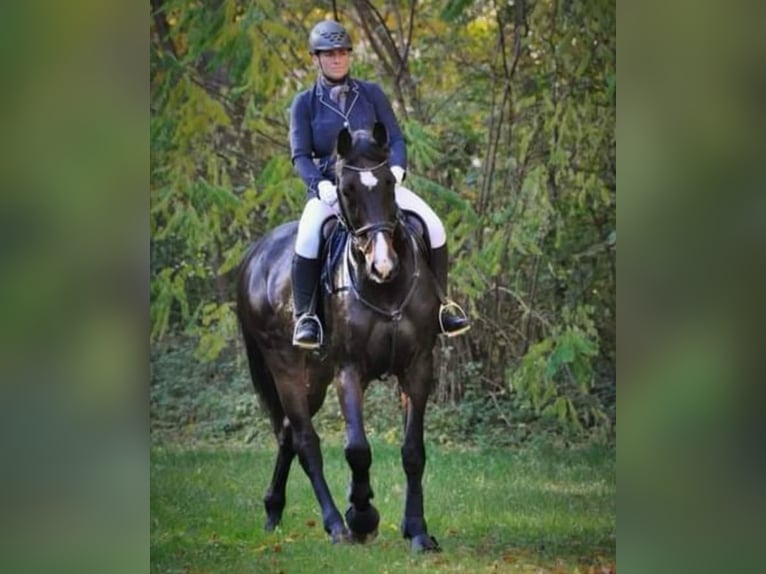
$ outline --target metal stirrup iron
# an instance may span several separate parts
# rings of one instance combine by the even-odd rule
[[[314,314],[305,313],[297,319],[294,329],[293,338],[292,342],[294,346],[305,349],[316,349],[322,347],[324,337],[322,324],[317,315]],[[297,334],[299,327],[306,321],[312,321],[316,323],[318,328],[318,343],[314,344],[305,343],[297,340]]]
[[[453,300],[449,298],[445,298],[445,302],[440,304],[438,316],[439,324],[442,333],[448,337],[452,337],[460,335],[464,333],[470,329],[471,326],[469,322],[465,327],[453,332],[449,332],[445,330],[443,320],[443,313],[449,309],[456,309],[459,315],[468,322],[465,312],[461,306]]]

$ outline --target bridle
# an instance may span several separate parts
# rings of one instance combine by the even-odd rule
[[[345,210],[344,202],[340,199],[339,204],[342,217],[341,222],[351,235],[357,240],[361,239],[365,236],[370,237],[376,232],[382,231],[393,236],[399,223],[400,218],[398,208],[397,208],[394,220],[369,223],[358,228],[354,228]],[[378,164],[370,167],[362,167],[343,164],[341,169],[357,172],[373,171],[381,167],[388,165],[388,160],[384,160]]]

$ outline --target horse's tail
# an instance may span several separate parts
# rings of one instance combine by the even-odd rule
[[[262,350],[247,324],[247,320],[249,304],[246,290],[247,269],[251,258],[259,242],[255,242],[250,248],[240,264],[237,282],[238,291],[237,298],[237,315],[247,355],[250,374],[254,389],[260,400],[262,406],[268,412],[275,434],[279,433],[283,423],[284,413],[278,395],[274,378],[266,363]]]
[[[242,331],[248,359],[249,368],[253,385],[263,407],[269,414],[274,432],[278,434],[283,424],[284,412],[279,399],[274,378],[266,363],[262,352],[257,342],[251,333],[242,324]]]

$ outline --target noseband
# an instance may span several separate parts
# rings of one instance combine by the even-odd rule
[[[342,221],[349,232],[356,240],[365,235],[369,235],[381,231],[393,235],[399,223],[398,209],[397,207],[395,219],[390,222],[375,222],[364,225],[358,228],[352,227],[350,220],[345,212],[345,208],[342,201],[340,203],[342,214]],[[360,167],[352,165],[343,165],[341,169],[359,172],[372,171],[388,164],[388,160],[385,160],[380,163],[371,167]]]

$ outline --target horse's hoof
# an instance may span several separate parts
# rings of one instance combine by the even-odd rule
[[[334,531],[330,534],[331,538],[333,544],[342,544],[347,543],[351,540],[351,536],[348,530],[344,526]]]
[[[373,542],[377,538],[378,534],[378,528],[369,533],[365,534],[360,534],[352,531],[350,535],[350,541],[355,544],[367,544]]]
[[[265,523],[265,528],[266,532],[273,532],[280,523],[281,521],[281,517],[268,517]]]
[[[411,538],[411,551],[415,553],[432,552],[437,553],[442,551],[435,537],[426,534],[421,534]]]
[[[352,540],[356,542],[363,543],[371,541],[377,536],[380,518],[379,511],[371,504],[363,511],[358,510],[353,506],[349,506],[345,514],[346,522],[351,532]]]

